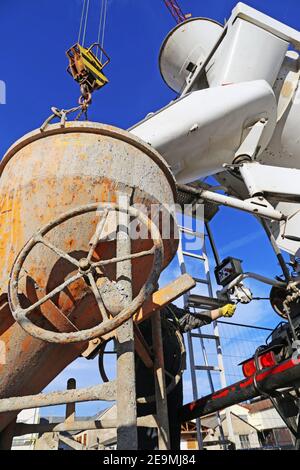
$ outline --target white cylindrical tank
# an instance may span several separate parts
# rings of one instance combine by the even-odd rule
[[[204,18],[192,18],[178,25],[168,34],[161,47],[159,59],[159,65],[161,74],[167,85],[177,92],[180,92],[186,83],[186,80],[198,62],[203,62],[208,56],[217,42],[223,31],[222,25],[212,20]]]
[[[211,87],[215,86],[254,80],[265,79],[272,87],[276,79],[285,57],[289,44],[288,42],[271,33],[265,29],[243,19],[238,17],[234,22],[229,24],[227,33],[206,67],[206,73],[208,82]]]
[[[293,51],[288,51],[284,62],[277,79],[274,89],[278,102],[278,120],[274,134],[270,142],[265,150],[257,160],[261,163],[278,166],[294,168],[300,169],[300,139],[299,135],[300,127],[300,89],[299,84],[300,70],[299,55]]]
[[[288,51],[274,85],[274,90],[277,102],[277,121],[274,133],[269,143],[263,152],[258,155],[257,160],[260,164],[289,168],[300,169],[300,140],[299,136],[300,122],[300,89],[299,85],[300,71],[300,65],[299,54],[294,51]],[[280,194],[276,199],[273,195],[272,202],[274,208],[288,216],[287,221],[269,221],[270,228],[274,236],[279,247],[290,254],[296,256],[300,257],[300,246],[298,241],[286,237],[294,236],[299,237],[300,215],[300,205],[299,201],[292,202],[280,200]],[[241,180],[232,176],[227,172],[222,172],[215,176],[220,184],[228,188],[228,193],[242,199],[249,197],[246,187]],[[286,183],[288,186],[289,182],[287,179]]]
[[[289,46],[288,37],[271,29],[272,19],[259,21],[259,12],[252,13],[253,21],[243,17],[240,13],[234,10],[232,15],[224,27],[215,21],[204,18],[192,18],[174,28],[165,39],[161,48],[159,62],[161,74],[166,83],[175,91],[179,93],[184,89],[188,78],[196,70],[196,66],[203,64],[203,70],[194,84],[192,89],[201,89],[208,86],[212,87],[254,80],[265,80],[273,87]]]
[[[217,87],[193,92],[178,100],[146,119],[132,128],[131,132],[150,144],[162,154],[169,164],[178,182],[190,182],[221,171],[224,163],[231,164],[234,160],[236,152],[252,126],[261,119],[265,118],[267,122],[259,144],[260,152],[264,150],[271,138],[276,124],[277,104],[273,90],[264,80],[248,82],[227,86]]]

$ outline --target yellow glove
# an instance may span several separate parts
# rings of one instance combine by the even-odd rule
[[[236,305],[234,304],[226,304],[226,305],[220,308],[219,310],[222,316],[225,317],[232,317],[234,314],[236,309]]]

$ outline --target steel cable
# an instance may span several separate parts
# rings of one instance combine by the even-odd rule
[[[101,35],[101,34],[103,22],[104,4],[105,0],[101,0],[101,5],[100,10],[99,21],[98,30],[97,43],[99,43],[100,45]]]
[[[78,43],[80,43],[81,36],[83,23],[84,14],[85,8],[86,0],[83,0],[83,4],[81,16],[79,31],[78,36]]]
[[[104,48],[105,32],[106,28],[107,14],[107,9],[108,5],[107,0],[104,0],[104,6],[103,21],[102,34],[101,45],[102,49]],[[103,54],[102,50],[100,56],[100,61],[102,61]]]
[[[82,41],[82,45],[84,46],[86,36],[86,32],[87,28],[88,18],[89,10],[90,0],[86,0],[87,2],[85,17],[84,27]]]

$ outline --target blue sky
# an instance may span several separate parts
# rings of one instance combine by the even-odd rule
[[[6,83],[6,105],[0,105],[0,158],[14,141],[25,133],[39,126],[50,113],[50,106],[70,108],[76,104],[79,92],[78,87],[66,72],[67,62],[64,52],[77,41],[82,0],[0,0],[0,79]],[[150,112],[158,109],[174,98],[173,92],[167,88],[160,76],[158,66],[158,55],[160,46],[167,33],[174,25],[174,21],[164,6],[162,0],[109,0],[108,17],[105,46],[112,60],[107,72],[111,83],[103,90],[95,94],[89,116],[91,120],[112,124],[126,129]],[[224,207],[212,223],[216,241],[222,257],[230,255],[243,259],[244,270],[260,272],[271,277],[280,273],[276,259],[257,221],[248,215]],[[248,4],[295,28],[300,29],[300,2],[296,0],[275,1],[271,0],[248,0]],[[180,0],[183,10],[197,16],[209,17],[222,22],[229,17],[236,0]],[[239,307],[236,317],[237,321],[268,326],[275,325],[279,320],[265,301],[255,301],[247,306]],[[51,389],[62,388],[70,374],[77,375],[80,386],[98,382],[95,364],[78,361],[51,385]],[[91,6],[87,43],[96,40],[100,0],[90,0]],[[256,296],[267,296],[269,289],[251,281],[251,286]],[[171,267],[162,277],[162,282],[166,282],[179,271],[174,260]],[[83,413],[93,413],[96,407],[86,404]]]

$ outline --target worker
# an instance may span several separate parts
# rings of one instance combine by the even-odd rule
[[[204,326],[221,317],[233,317],[237,306],[233,304],[228,304],[218,309],[210,311],[204,311],[200,313],[192,313],[187,309],[178,308],[175,304],[171,304],[161,310],[162,330],[164,353],[166,388],[170,385],[172,378],[178,375],[182,362],[182,354],[183,334],[194,329]],[[168,394],[168,407],[170,435],[170,444],[171,450],[180,450],[180,444],[181,424],[179,418],[179,411],[183,403],[183,387],[182,378],[180,378],[177,384]],[[155,396],[155,385],[154,381],[153,370],[147,368],[137,355],[136,357],[137,398]],[[140,450],[153,450],[158,449],[157,430],[153,428],[140,428],[138,430],[138,441]],[[152,398],[148,403],[138,403],[137,407],[138,417],[155,414],[155,403]],[[151,321],[147,320],[139,326],[142,333],[151,350],[152,344],[152,336]]]
[[[171,304],[162,310],[162,315],[168,319],[175,322],[178,326],[181,333],[185,333],[194,329],[199,328],[208,324],[222,317],[231,317],[234,315],[236,308],[236,304],[227,304],[220,308],[210,311],[203,311],[200,313],[192,313],[187,309],[178,308],[175,304]]]

